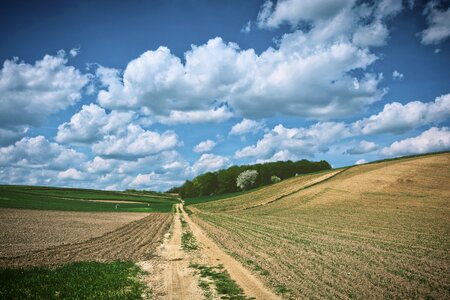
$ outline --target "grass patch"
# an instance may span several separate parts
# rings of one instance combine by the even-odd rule
[[[182,249],[185,250],[197,250],[199,247],[194,236],[192,232],[188,230],[187,230],[182,233],[181,241],[182,243]]]
[[[251,299],[255,299],[245,296],[243,289],[237,285],[237,283],[233,280],[231,278],[228,273],[223,267],[222,265],[214,266],[210,266],[198,264],[190,264],[190,267],[199,270],[201,278],[206,278],[212,281],[214,284],[217,292],[222,299],[244,300]]]
[[[143,195],[132,195],[120,192],[93,190],[29,186],[0,186],[0,207],[11,208],[45,210],[80,211],[97,211],[120,212],[170,212],[175,204],[180,202],[176,199],[159,198]],[[123,203],[96,202],[91,200],[106,200],[123,201]],[[132,201],[140,203],[129,203],[125,201]]]
[[[143,295],[149,296],[150,292],[144,283],[137,278],[145,273],[132,262],[126,262],[117,261],[109,263],[89,262],[79,262],[54,268],[7,269],[0,269],[0,299],[141,299]]]

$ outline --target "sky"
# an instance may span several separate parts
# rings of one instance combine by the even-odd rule
[[[142,189],[164,191],[202,173],[237,165],[284,160],[326,160],[334,167],[353,165],[391,157],[450,150],[450,1],[388,0],[365,1],[347,0],[236,0],[204,1],[198,0],[106,1],[5,1],[0,4],[1,65],[0,74],[0,184],[42,185],[92,188],[113,190]]]

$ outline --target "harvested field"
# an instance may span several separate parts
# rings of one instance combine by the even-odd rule
[[[152,257],[155,249],[170,225],[173,216],[168,213],[134,214],[120,213],[85,213],[29,211],[1,210],[4,216],[2,220],[2,257],[0,257],[0,266],[5,267],[55,265],[78,261],[92,261],[132,260],[137,261]],[[27,220],[25,215],[20,216],[22,212],[35,217]],[[14,212],[18,214],[16,219],[10,218]],[[37,230],[31,228],[40,228],[39,233],[34,234]],[[17,218],[23,220],[18,222]]]
[[[231,211],[247,209],[253,208],[258,206],[265,205],[278,200],[300,190],[328,179],[343,171],[344,170],[333,170],[329,171],[325,171],[312,174],[298,176],[293,178],[287,179],[275,185],[268,187],[258,189],[252,192],[222,200],[195,205],[196,208],[200,209],[204,209],[210,212]]]
[[[215,241],[254,272],[269,286],[285,298],[299,299],[306,298],[351,298],[368,299],[391,298],[449,298],[450,264],[450,153],[391,161],[354,167],[330,179],[266,205],[239,211],[232,208],[224,201],[199,205],[194,205],[202,211],[193,216],[194,220],[205,229]],[[258,191],[262,197],[270,197],[270,191],[275,185]]]

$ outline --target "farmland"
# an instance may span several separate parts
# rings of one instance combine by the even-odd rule
[[[233,198],[192,205],[193,218],[214,241],[249,269],[273,290],[286,299],[319,298],[448,298],[448,284],[450,280],[450,213],[449,209],[450,189],[450,155],[446,153],[435,155],[375,163],[353,167],[333,176],[329,173],[314,174],[309,179],[298,177]],[[321,182],[312,181],[326,174],[330,176]]]
[[[0,279],[0,298],[44,299],[55,298],[73,298],[100,299],[104,298],[125,299],[135,299],[151,292],[149,287],[140,279],[145,273],[134,263],[152,259],[171,223],[173,205],[180,202],[172,196],[133,192],[112,192],[92,190],[18,186],[0,186]]]
[[[155,195],[151,195],[132,193],[107,191],[76,189],[46,187],[24,186],[0,186],[0,207],[13,208],[47,210],[80,211],[98,211],[121,212],[170,212],[174,204],[179,202],[175,197],[163,197]]]

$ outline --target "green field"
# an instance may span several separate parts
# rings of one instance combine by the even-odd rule
[[[132,262],[126,262],[116,261],[111,263],[88,262],[79,262],[61,266],[56,268],[50,268],[8,269],[0,269],[0,299],[141,299],[141,295],[150,293],[144,282],[139,280],[139,276],[144,272]]]
[[[81,211],[131,212],[171,212],[173,204],[180,202],[176,198],[151,196],[118,192],[82,189],[27,186],[8,186],[4,185],[0,187],[0,207],[9,208],[48,210]],[[92,200],[124,201],[123,203],[97,202]],[[127,203],[126,201],[140,202],[138,203]]]

